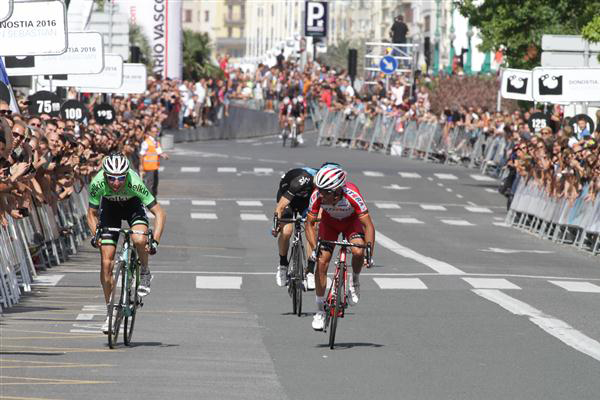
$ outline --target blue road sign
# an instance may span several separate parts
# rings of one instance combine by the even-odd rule
[[[393,56],[387,55],[382,58],[379,65],[381,71],[386,74],[392,74],[398,67],[398,62]]]

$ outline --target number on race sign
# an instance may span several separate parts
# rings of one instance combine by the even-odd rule
[[[49,114],[52,110],[52,104],[51,100],[37,100],[38,109],[38,113],[47,113]]]
[[[82,109],[78,108],[68,108],[64,110],[66,119],[76,120],[80,120],[83,116]]]

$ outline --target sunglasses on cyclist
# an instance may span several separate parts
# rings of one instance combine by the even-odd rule
[[[337,192],[337,190],[335,189],[319,189],[319,193],[323,195],[335,195]]]
[[[116,181],[123,182],[126,180],[126,176],[116,176],[106,175],[107,180],[112,182]]]

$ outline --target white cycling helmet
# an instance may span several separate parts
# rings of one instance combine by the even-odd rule
[[[299,95],[297,98],[299,102],[303,102],[304,99],[302,95]]]
[[[117,176],[124,175],[128,172],[129,168],[129,162],[127,158],[121,153],[117,152],[113,152],[104,158],[102,166],[105,173],[109,175]]]
[[[283,100],[283,102],[286,106],[287,105],[290,103],[290,99],[289,97],[285,97]]]
[[[319,189],[330,190],[334,190],[338,188],[343,186],[346,180],[346,172],[337,166],[331,165],[326,165],[320,169],[317,173],[315,177],[315,184]]]

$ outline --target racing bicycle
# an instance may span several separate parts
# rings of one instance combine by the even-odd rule
[[[348,278],[348,268],[346,263],[348,248],[355,247],[365,249],[367,264],[371,263],[370,243],[363,245],[356,244],[349,242],[345,237],[340,241],[319,240],[316,254],[320,254],[320,250],[323,245],[340,246],[338,258],[335,262],[336,267],[333,280],[326,296],[325,305],[325,322],[323,332],[327,333],[328,325],[329,327],[329,344],[330,350],[334,348],[338,319],[344,317],[345,310],[348,306],[347,296]]]
[[[304,227],[305,218],[303,218],[295,212],[293,218],[289,219],[284,218],[279,219],[275,213],[274,218],[274,230],[281,224],[291,223],[294,224],[294,231],[292,237],[291,253],[290,258],[292,267],[289,271],[288,276],[288,293],[292,300],[292,306],[293,314],[300,316],[302,315],[302,292],[306,290],[304,285],[306,257],[305,253],[305,249],[302,238],[302,234]]]
[[[124,240],[121,248],[115,258],[116,260],[113,272],[113,285],[108,312],[109,322],[108,344],[111,349],[115,349],[119,333],[122,322],[123,324],[123,334],[124,344],[129,346],[131,342],[138,308],[143,306],[142,298],[138,294],[138,288],[140,281],[140,272],[141,264],[135,246],[132,245],[131,234],[148,235],[149,244],[153,242],[152,230],[146,232],[120,228],[102,227],[97,230],[96,237],[96,241],[102,233],[113,232],[124,233]]]

